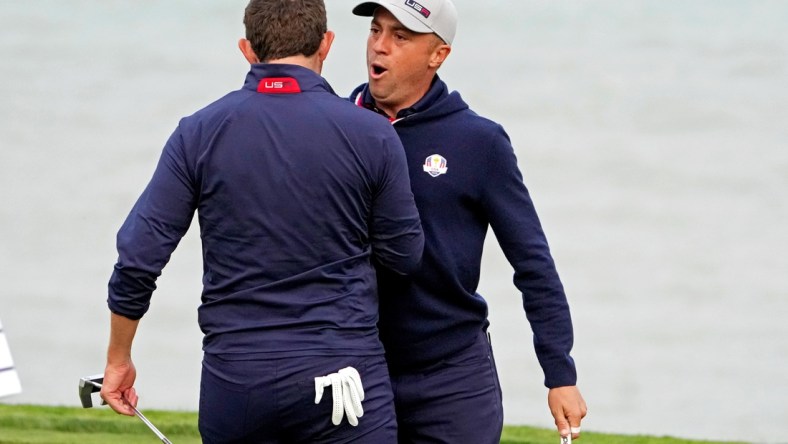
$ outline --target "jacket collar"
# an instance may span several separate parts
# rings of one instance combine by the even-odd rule
[[[244,89],[270,94],[291,94],[318,91],[328,92],[335,94],[332,88],[325,79],[310,69],[301,66],[288,64],[252,64],[244,83]]]

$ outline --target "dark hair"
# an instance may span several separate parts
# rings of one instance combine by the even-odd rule
[[[253,50],[261,62],[265,62],[296,55],[311,56],[316,52],[327,30],[327,21],[325,7],[323,0],[251,0],[245,9],[244,22],[246,29],[246,39],[250,41]]]

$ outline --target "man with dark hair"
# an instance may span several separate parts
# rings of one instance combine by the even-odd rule
[[[534,334],[533,341],[549,389],[548,403],[561,436],[579,438],[581,421],[587,410],[576,384],[576,369],[571,355],[573,332],[568,303],[537,214],[522,178],[510,140],[501,126],[472,112],[457,92],[450,92],[436,72],[450,54],[459,16],[451,0],[375,0],[357,4],[352,13],[373,18],[367,43],[368,82],[356,89],[350,97],[359,105],[389,118],[402,140],[408,158],[410,177],[426,238],[421,268],[406,278],[381,268],[378,273],[381,305],[379,325],[395,393],[400,443],[497,444],[501,435],[503,415],[501,392],[490,342],[487,302],[477,292],[483,246],[488,227],[492,228],[507,259],[514,268],[514,283],[522,294],[524,308]]]
[[[138,322],[148,309],[155,281],[198,211],[204,262],[203,290],[197,318],[204,334],[199,426],[204,443],[356,442],[396,443],[396,425],[389,377],[377,331],[378,305],[374,264],[399,274],[414,270],[420,259],[424,239],[408,178],[404,152],[398,137],[387,121],[336,96],[320,74],[334,36],[327,28],[323,0],[251,0],[244,16],[247,38],[239,40],[239,48],[251,65],[244,86],[184,119],[167,142],[153,177],[117,235],[119,258],[108,286],[112,328],[101,396],[119,413],[132,415],[138,400],[134,386],[136,372],[130,353]]]

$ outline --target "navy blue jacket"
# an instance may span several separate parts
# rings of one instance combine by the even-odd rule
[[[402,277],[382,269],[379,273],[381,307],[380,330],[392,373],[423,369],[471,345],[487,326],[488,303],[476,292],[479,281],[483,246],[488,226],[492,227],[503,252],[514,269],[514,283],[521,292],[524,308],[532,329],[536,353],[545,374],[545,383],[549,388],[576,384],[576,371],[570,353],[573,343],[572,325],[567,300],[538,217],[517,165],[517,161],[508,136],[500,125],[474,114],[456,91],[449,94],[446,84],[436,77],[429,92],[411,108],[401,111],[394,121],[394,126],[405,147],[413,190],[426,238],[422,266],[413,275]],[[366,85],[361,85],[350,96],[357,104],[377,111]]]
[[[292,65],[261,64],[252,66],[243,87],[181,121],[164,148],[155,173],[117,235],[118,261],[109,284],[108,306],[115,313],[137,320],[147,311],[156,280],[198,211],[204,266],[202,302],[198,310],[199,325],[204,333],[203,349],[206,353],[269,357],[337,354],[369,355],[383,353],[377,331],[378,307],[373,260],[395,273],[407,273],[417,266],[423,249],[423,236],[408,178],[403,147],[387,120],[361,109],[336,96],[323,78],[308,69]]]

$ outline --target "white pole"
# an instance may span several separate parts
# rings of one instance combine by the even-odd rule
[[[22,390],[20,381],[14,365],[10,350],[2,324],[0,321],[0,397],[21,393]]]

